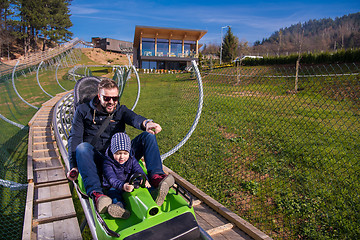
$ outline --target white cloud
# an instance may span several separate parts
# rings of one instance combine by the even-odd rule
[[[70,8],[71,14],[75,15],[79,14],[80,15],[87,15],[97,13],[99,12],[99,10],[95,8],[81,6],[79,5],[71,5]]]

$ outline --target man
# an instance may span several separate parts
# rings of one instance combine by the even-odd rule
[[[103,194],[100,180],[102,175],[102,166],[106,150],[110,144],[112,135],[118,132],[125,132],[125,124],[126,124],[145,131],[132,140],[131,146],[137,160],[144,157],[150,183],[153,187],[158,188],[160,193],[167,190],[161,187],[168,186],[173,186],[174,180],[171,175],[167,176],[162,169],[162,163],[158,146],[155,135],[162,130],[161,126],[151,120],[137,114],[130,110],[124,105],[119,105],[119,90],[117,85],[113,80],[105,79],[99,83],[98,90],[98,94],[90,102],[82,104],[78,106],[74,115],[73,121],[68,143],[68,150],[70,167],[70,171],[67,175],[70,180],[76,180],[79,172],[81,174],[87,194],[95,199],[97,210],[101,213],[106,212],[107,208],[111,203],[111,198]],[[99,136],[99,130],[108,117],[112,117],[104,131]]]

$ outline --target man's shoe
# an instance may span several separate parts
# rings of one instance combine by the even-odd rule
[[[109,205],[107,210],[108,210],[109,215],[113,217],[113,218],[117,218],[128,219],[130,216],[130,211],[124,208],[123,204],[120,202],[115,203],[117,204],[111,204]]]
[[[169,176],[165,174],[154,174],[150,179],[149,181],[152,187],[157,188],[162,181],[167,177]]]
[[[175,180],[173,176],[169,174],[170,175],[167,175],[163,174],[162,178],[158,185],[157,189],[155,191],[155,199],[154,199],[157,205],[160,206],[162,205],[170,188],[175,182]],[[158,177],[157,179],[159,179]]]
[[[108,207],[112,202],[112,200],[111,198],[107,196],[102,193],[97,192],[93,191],[92,194],[92,195],[94,198],[95,203],[97,211],[102,214],[106,212]]]

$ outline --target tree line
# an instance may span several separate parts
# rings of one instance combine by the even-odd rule
[[[306,52],[323,51],[333,51],[345,49],[358,48],[360,47],[360,13],[355,13],[333,19],[328,18],[317,20],[310,20],[304,23],[298,23],[289,27],[283,28],[275,32],[268,38],[254,43],[254,48],[259,52],[265,49],[269,50],[273,55],[283,55],[288,52],[292,53],[299,51],[299,41],[301,41],[302,47],[302,51]]]
[[[72,25],[70,18],[70,12],[69,7],[72,0],[0,0],[0,57],[12,58],[14,53],[15,52],[26,55],[31,51],[43,51],[48,47],[53,47],[53,46],[70,40],[73,34],[69,29]]]
[[[347,63],[360,62],[360,49],[344,49],[334,52],[310,53],[304,53],[300,55],[300,59],[298,54],[293,54],[286,56],[276,56],[260,58],[255,59],[251,58],[246,58],[241,61],[241,65],[249,66],[264,65],[288,65],[286,64],[293,65],[298,61],[302,64],[310,65],[323,64],[330,64]]]
[[[304,54],[327,52],[335,52],[340,50],[355,49],[360,47],[360,13],[356,13],[333,19],[329,18],[317,20],[313,20],[303,23],[299,23],[279,30],[274,33],[268,38],[255,42],[252,47],[246,40],[239,41],[239,38],[233,34],[230,27],[223,39],[222,46],[222,62],[232,62],[236,57],[240,57],[246,55],[277,56],[284,56],[297,55],[298,58]],[[206,44],[201,52],[204,55],[220,56],[220,46],[216,44]],[[287,57],[289,59],[294,57]]]

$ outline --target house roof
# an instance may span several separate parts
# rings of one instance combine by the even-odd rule
[[[206,30],[183,29],[177,28],[166,28],[160,27],[140,26],[136,26],[135,29],[135,33],[134,37],[133,46],[135,47],[139,45],[140,37],[141,36],[144,38],[155,38],[157,35],[157,38],[166,39],[183,40],[196,41],[201,39],[207,32]]]

